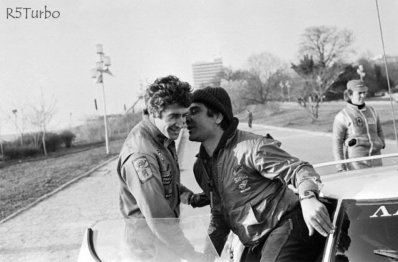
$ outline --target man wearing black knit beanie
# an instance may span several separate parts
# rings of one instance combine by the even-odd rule
[[[211,211],[211,220],[208,233],[219,255],[223,248],[230,230],[234,232],[246,247],[245,258],[250,259],[254,258],[261,261],[316,261],[321,253],[327,235],[333,232],[333,227],[326,207],[318,200],[319,188],[321,182],[319,176],[310,164],[290,155],[280,148],[280,142],[275,140],[270,136],[262,136],[237,129],[239,120],[233,116],[232,104],[228,94],[222,87],[205,87],[207,88],[195,90],[187,119],[187,127],[189,131],[189,140],[202,143],[194,166],[194,173],[197,182],[210,199]],[[298,196],[287,186],[292,184],[299,192]]]

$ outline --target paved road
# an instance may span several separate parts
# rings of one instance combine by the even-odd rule
[[[61,191],[12,219],[0,225],[0,261],[76,261],[77,256],[84,232],[84,228],[90,225],[99,219],[108,218],[116,218],[120,216],[118,210],[118,186],[114,171],[117,163],[113,161],[98,170],[90,176],[83,179]]]
[[[107,219],[120,218],[118,207],[118,182],[116,178],[116,161],[112,161],[87,177],[68,187],[17,216],[0,225],[0,261],[11,261],[15,262],[24,261],[76,261],[85,228],[100,220]],[[331,139],[329,134],[292,130],[257,125],[253,125],[252,132],[263,134],[269,133],[276,139],[282,141],[282,147],[291,154],[313,163],[333,160],[330,149]],[[183,183],[197,193],[199,189],[194,180],[192,170],[192,165],[199,147],[198,143],[186,141],[186,133],[181,142],[181,151],[179,155]],[[183,205],[182,216],[187,216],[198,214],[208,213],[208,208],[194,209]],[[389,142],[385,153],[396,152],[393,142]],[[247,129],[247,124],[241,124],[241,129]]]

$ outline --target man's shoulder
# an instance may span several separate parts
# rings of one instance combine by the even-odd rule
[[[241,142],[253,143],[257,143],[265,139],[273,139],[273,137],[267,133],[263,135],[253,133],[249,131],[242,131],[244,130],[237,129],[236,138],[236,142],[240,143]]]
[[[154,139],[148,131],[145,126],[138,123],[132,130],[126,139],[123,145],[119,156],[121,159],[122,163],[133,154],[139,156],[139,155],[148,156],[156,155],[156,143]]]
[[[273,138],[269,133],[265,133],[264,135],[256,134],[248,131],[238,130],[237,131],[235,142],[231,144],[232,148],[239,148],[240,151],[252,151],[260,146],[264,144],[274,144],[278,146],[280,146],[281,143]]]
[[[347,116],[348,117],[346,110],[346,108],[341,109],[337,114],[336,114],[334,119],[335,121],[344,122],[344,120]]]
[[[376,110],[374,109],[375,108],[369,105],[367,103],[365,107],[371,111],[376,114]]]
[[[134,145],[134,148],[139,149],[143,146],[145,147],[149,144],[153,144],[155,143],[154,138],[150,130],[142,121],[136,125],[131,131],[125,141],[123,145],[123,146],[130,147],[132,146],[130,145]]]
[[[344,124],[347,124],[350,120],[354,116],[358,114],[358,109],[357,107],[353,107],[351,104],[347,103],[347,105],[338,112],[335,117],[335,122],[340,122]]]

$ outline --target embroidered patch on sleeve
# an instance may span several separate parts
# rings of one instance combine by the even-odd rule
[[[141,182],[145,182],[146,181],[153,176],[153,174],[148,161],[145,157],[141,157],[134,160],[133,159],[133,164],[136,171]]]

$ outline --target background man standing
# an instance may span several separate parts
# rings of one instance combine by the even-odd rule
[[[253,117],[253,113],[249,110],[248,111],[248,124],[249,128],[252,128]]]
[[[238,119],[233,117],[231,101],[229,96],[225,90],[219,87],[195,90],[187,119],[190,140],[201,142],[200,150],[194,166],[194,174],[199,185],[210,198],[211,204],[211,221],[208,233],[218,252],[222,250],[231,229],[246,247],[246,258],[255,257],[262,261],[313,261],[317,259],[323,247],[326,236],[333,231],[328,212],[325,206],[317,199],[319,191],[320,177],[309,163],[301,161],[285,152],[280,147],[280,143],[268,135],[264,137],[237,129]],[[299,193],[299,197],[288,187],[289,183],[295,186]]]
[[[352,80],[347,83],[347,88],[344,92],[344,99],[347,103],[345,107],[336,116],[333,125],[333,154],[335,160],[342,160],[346,158],[353,158],[377,155],[381,155],[381,149],[385,149],[385,143],[384,136],[379,117],[375,109],[371,106],[364,104],[368,89],[362,80],[357,80]],[[347,164],[341,164],[337,165],[338,171],[357,169],[383,165],[381,159],[364,161],[358,161]]]

